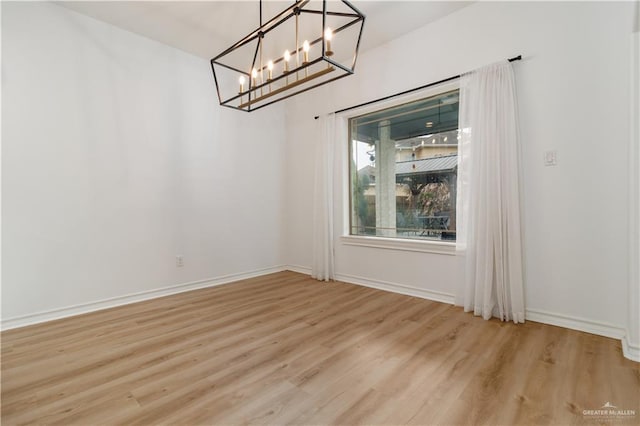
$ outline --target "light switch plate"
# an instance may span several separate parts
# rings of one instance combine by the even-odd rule
[[[557,151],[555,150],[544,151],[544,165],[547,166],[556,166],[557,164]]]

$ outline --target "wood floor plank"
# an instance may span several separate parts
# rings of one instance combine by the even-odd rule
[[[520,325],[479,319],[453,306],[339,282],[323,283],[293,272],[282,272],[226,285],[197,290],[13,330],[2,332],[1,420],[3,425],[26,424],[90,425],[95,424],[149,425],[170,424],[372,424],[515,425],[598,424],[583,415],[583,410],[599,409],[606,401],[637,414],[630,423],[640,424],[640,364],[622,358],[619,341],[531,322]]]

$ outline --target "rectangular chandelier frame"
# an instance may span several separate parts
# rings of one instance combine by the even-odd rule
[[[347,0],[336,2],[345,5],[347,12],[327,10],[327,0],[322,0],[322,10],[308,8],[311,0],[299,0],[289,7],[215,57],[210,61],[220,105],[234,109],[251,112],[336,80],[354,74],[364,24],[365,16]],[[271,32],[291,19],[295,20],[295,48],[291,49],[290,58],[295,57],[297,62],[289,68],[289,59],[285,55],[275,58],[267,64],[262,61],[264,40]],[[360,24],[360,28],[356,30],[357,38],[352,56],[346,64],[334,59],[330,41],[333,36],[337,36],[356,24]],[[305,46],[300,44],[298,38],[299,16],[321,15],[322,27],[313,32],[318,36],[305,42]],[[256,44],[249,66],[244,69],[236,64],[230,64],[226,59],[245,46],[251,47],[252,42]],[[240,90],[234,90],[231,95],[222,93],[221,87],[222,83],[219,74],[224,70],[240,76]],[[321,56],[308,60],[308,52],[313,46],[320,47]],[[329,29],[327,19],[341,19],[338,28]],[[285,70],[275,75],[271,73],[275,65]],[[316,64],[327,63],[326,67],[321,68]],[[304,62],[299,62],[300,54],[305,58]],[[248,88],[243,87],[245,79],[248,83]],[[262,15],[262,6],[260,2],[260,15]],[[266,72],[268,77],[264,78]]]

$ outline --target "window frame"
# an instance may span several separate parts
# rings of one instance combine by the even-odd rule
[[[349,120],[367,114],[445,93],[460,88],[459,81],[454,81],[435,86],[413,93],[352,110],[338,116],[346,121],[346,145],[343,152],[346,152],[346,161],[344,161],[343,178],[343,229],[340,238],[341,243],[348,246],[429,253],[444,255],[457,255],[456,241],[448,241],[394,237],[355,235],[351,234],[352,196],[352,180],[350,167],[352,150],[352,145]]]

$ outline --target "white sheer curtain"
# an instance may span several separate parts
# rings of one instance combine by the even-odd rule
[[[458,165],[457,238],[458,249],[465,254],[465,285],[460,298],[465,310],[488,319],[494,316],[507,321],[524,322],[525,312],[524,305],[519,170],[519,147],[516,104],[515,79],[510,62],[490,65],[463,75],[460,82],[460,110],[459,121],[460,133]]]
[[[334,168],[336,136],[336,118],[334,113],[320,116],[318,120],[318,128],[316,132],[314,185],[313,224],[313,252],[312,277],[322,281],[334,280],[333,221],[334,183]]]

